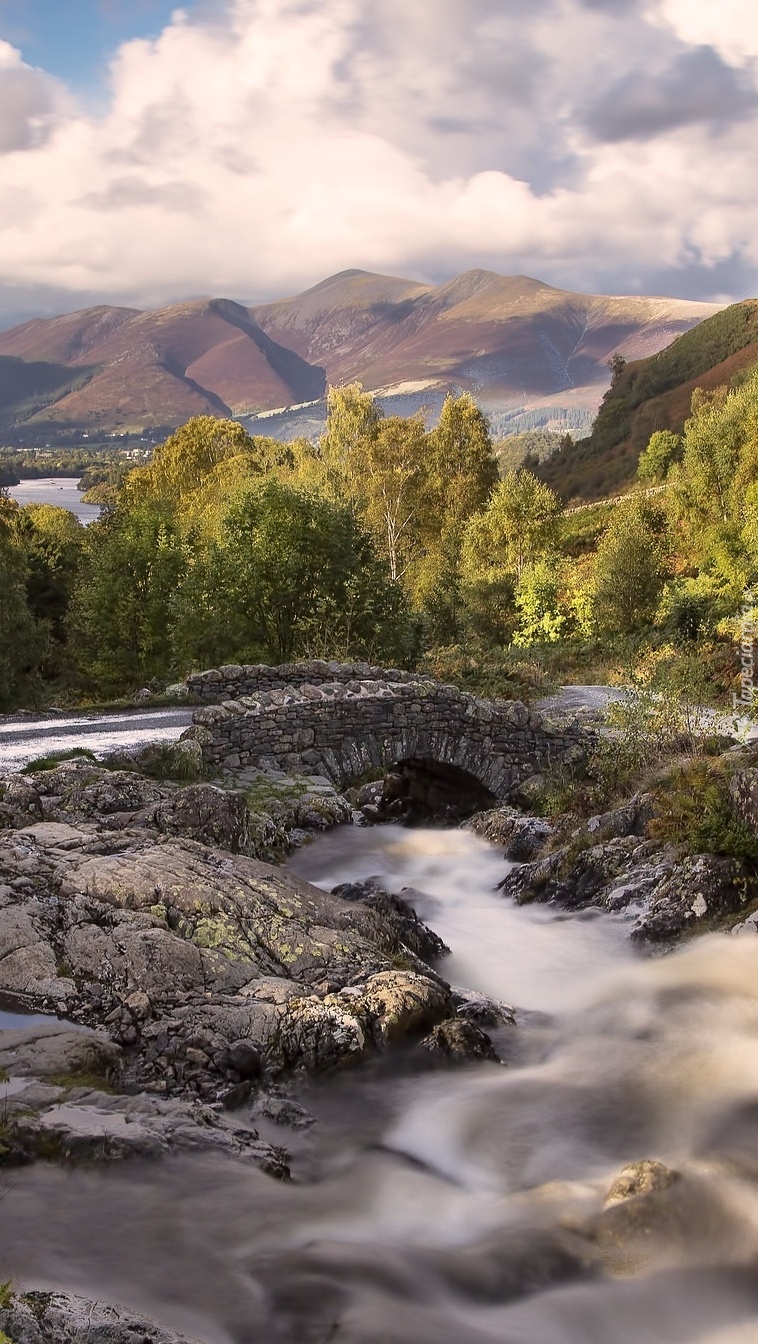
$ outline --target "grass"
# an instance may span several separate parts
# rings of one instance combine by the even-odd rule
[[[46,1080],[50,1085],[60,1088],[68,1093],[77,1089],[86,1089],[114,1095],[118,1092],[110,1083],[106,1074],[88,1071],[50,1075]]]
[[[291,801],[295,801],[307,793],[308,787],[306,783],[295,780],[278,780],[262,778],[257,780],[244,791],[250,810],[263,815],[268,812],[272,805],[285,804]]]
[[[758,861],[758,836],[736,813],[729,791],[729,771],[722,761],[699,758],[673,768],[655,791],[655,813],[647,828],[651,839],[685,845],[690,853],[708,853]]]
[[[204,776],[203,770],[189,750],[180,741],[158,746],[152,759],[141,760],[133,765],[122,767],[135,769],[139,773],[160,781],[173,781],[187,784],[199,782]]]
[[[52,754],[34,759],[23,766],[20,773],[28,775],[54,769],[65,762],[77,759],[86,759],[95,764],[97,759],[94,753],[88,749],[77,747],[69,750]]]
[[[550,693],[557,686],[538,657],[529,655],[522,650],[510,651],[500,647],[470,641],[465,645],[459,644],[432,648],[423,656],[418,668],[418,674],[445,683],[451,683],[472,694],[482,697],[524,701],[528,703]]]

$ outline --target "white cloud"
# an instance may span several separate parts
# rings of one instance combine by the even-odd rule
[[[10,141],[0,160],[0,281],[69,307],[85,297],[149,305],[200,292],[251,298],[282,294],[350,266],[434,276],[479,264],[536,274],[555,283],[629,291],[666,280],[668,289],[708,289],[707,268],[717,268],[719,291],[758,275],[758,206],[754,199],[757,118],[750,45],[758,30],[749,14],[744,48],[720,40],[706,5],[663,0],[653,9],[596,0],[373,0],[239,0],[203,19],[179,12],[157,40],[128,42],[113,61],[109,105],[98,112],[76,107],[44,73],[30,70],[11,49],[0,44],[0,113],[6,107]],[[686,81],[705,72],[700,103]]]
[[[52,120],[66,105],[65,89],[54,78],[25,64],[17,51],[6,42],[0,40],[0,155],[37,146],[44,141]]]
[[[744,65],[758,58],[758,12],[753,0],[719,0],[717,5],[710,0],[658,0],[651,8],[651,17],[666,24],[684,41],[690,44],[709,45],[721,53],[725,59],[737,65]]]

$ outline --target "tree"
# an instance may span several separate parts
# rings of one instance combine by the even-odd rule
[[[350,653],[363,656],[402,656],[409,637],[409,622],[402,592],[376,557],[349,507],[339,506],[271,479],[249,488],[224,517],[218,541],[190,569],[175,606],[173,639],[177,657],[200,662],[211,649],[218,659],[285,661],[297,655]]]
[[[267,454],[264,441],[255,440],[239,422],[205,415],[192,418],[177,430],[163,443],[157,446],[151,462],[130,472],[125,481],[124,492],[128,504],[157,503],[174,507],[185,506],[194,494],[204,488],[216,467],[228,459],[242,457],[249,461],[251,473],[265,470]]]
[[[464,533],[461,560],[462,595],[468,621],[477,632],[506,643],[512,636],[518,620],[516,597],[520,582],[527,567],[551,556],[556,543],[562,504],[552,491],[524,468],[506,475],[492,493],[487,508],[470,519]]]
[[[430,475],[430,488],[435,504],[433,519],[442,523],[442,531],[456,533],[460,542],[463,528],[469,517],[485,505],[498,480],[497,464],[486,418],[470,393],[464,393],[457,397],[449,396],[445,399],[438,423],[428,436],[428,467]]]
[[[426,438],[422,422],[416,418],[407,419],[394,416],[380,421],[375,434],[364,444],[357,496],[360,515],[375,544],[378,553],[387,559],[393,581],[402,578],[421,552],[424,508],[426,501],[426,465],[425,458]]]
[[[423,559],[418,566],[413,587],[416,600],[431,618],[436,638],[456,638],[461,598],[463,540],[469,518],[487,504],[498,477],[497,464],[486,418],[471,395],[466,393],[456,397],[448,396],[443,405],[438,424],[427,436],[427,475],[423,516]]]
[[[9,709],[37,699],[40,688],[40,669],[48,648],[48,633],[45,626],[36,622],[27,602],[25,558],[17,539],[14,526],[17,510],[0,496],[0,708]]]
[[[681,463],[672,469],[671,514],[689,560],[693,565],[721,575],[737,594],[752,575],[753,564],[746,551],[752,529],[753,486],[758,480],[758,373],[753,373],[743,384],[732,390],[723,388],[707,394],[697,390],[693,395],[692,414],[685,425]]]
[[[551,552],[555,544],[562,507],[558,496],[530,472],[521,469],[507,474],[493,492],[487,509],[472,519],[466,538],[467,550],[475,549],[488,557],[489,563],[510,570],[519,579],[525,567]]]
[[[672,464],[677,460],[682,448],[682,438],[669,430],[660,430],[653,433],[646,447],[640,456],[637,473],[637,477],[641,484],[651,486],[664,481]]]
[[[360,381],[329,389],[327,396],[327,417],[326,428],[318,443],[318,461],[320,466],[322,487],[335,502],[357,505],[361,497],[363,464],[369,447],[376,438],[383,415],[372,394],[364,391]]]
[[[556,643],[564,633],[567,617],[560,598],[560,578],[556,565],[549,560],[544,558],[529,565],[522,571],[515,594],[515,605],[520,615],[519,625],[513,637],[514,646],[527,647],[535,644]]]
[[[650,512],[641,500],[633,498],[614,508],[611,519],[601,539],[594,561],[592,581],[592,607],[594,619],[599,629],[612,635],[628,635],[653,619],[665,580],[666,572],[661,544],[653,529]]]
[[[615,352],[606,363],[611,373],[611,386],[614,387],[618,382],[626,367],[627,362],[624,356],[619,352]]]
[[[80,671],[92,685],[107,693],[118,692],[166,674],[171,666],[172,653],[169,638],[169,621],[174,595],[187,564],[187,550],[170,509],[156,504],[140,504],[130,508],[123,502],[114,513],[86,528],[87,554],[72,599],[68,624],[69,636]]]
[[[25,505],[15,515],[15,531],[26,562],[26,589],[30,609],[37,623],[46,625],[52,638],[51,649],[52,661],[45,667],[46,674],[59,674],[63,669],[63,649],[66,639],[66,618],[73,588],[82,562],[85,543],[85,529],[70,511],[50,505]]]

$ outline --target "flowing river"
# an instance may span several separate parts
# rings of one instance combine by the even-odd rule
[[[453,948],[443,972],[453,982],[517,1004],[520,1024],[494,1032],[506,1066],[487,1064],[456,1071],[418,1072],[408,1052],[307,1086],[300,1099],[320,1122],[308,1130],[263,1133],[293,1149],[293,1182],[286,1186],[241,1163],[203,1158],[85,1170],[40,1165],[13,1173],[0,1195],[0,1269],[19,1280],[121,1302],[213,1344],[755,1344],[758,1333],[758,942],[746,938],[707,937],[670,956],[645,960],[632,954],[622,918],[560,917],[548,909],[518,909],[493,892],[505,866],[498,852],[465,831],[343,828],[296,853],[291,868],[322,886],[376,874],[393,890],[410,884],[419,913]],[[602,1207],[603,1196],[623,1165],[647,1157],[685,1171],[677,1219],[651,1231],[634,1263],[578,1270],[573,1229]]]

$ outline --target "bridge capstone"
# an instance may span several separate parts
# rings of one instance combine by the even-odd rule
[[[450,767],[471,777],[496,799],[504,799],[516,784],[555,765],[575,763],[585,752],[588,738],[581,732],[553,728],[521,702],[479,699],[455,687],[401,672],[385,672],[365,665],[311,664],[214,669],[187,680],[194,695],[199,685],[207,687],[206,697],[215,701],[197,709],[185,737],[194,737],[201,745],[205,767],[211,770],[257,768],[326,775],[341,787],[379,770],[406,764]],[[323,669],[323,679],[313,675],[314,668]],[[377,674],[356,677],[357,671]]]

